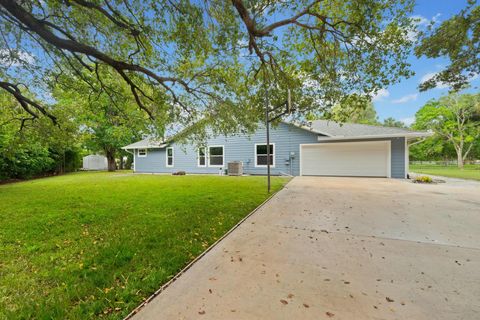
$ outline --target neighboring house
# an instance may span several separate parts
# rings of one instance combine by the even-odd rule
[[[89,155],[84,157],[83,158],[83,170],[107,170],[108,166],[106,157],[101,155]]]
[[[428,133],[411,131],[406,129],[355,124],[341,124],[324,120],[311,121],[309,127],[283,122],[271,128],[270,133],[272,174],[336,176],[353,176],[406,178],[408,171],[408,140],[430,135]],[[242,161],[245,174],[266,174],[267,155],[265,126],[261,126],[254,134],[238,134],[230,136],[219,136],[209,139],[199,148],[197,143],[187,144],[180,144],[173,139],[166,142],[156,142],[147,138],[122,148],[134,153],[134,171],[141,173],[171,173],[179,171],[190,173],[216,173],[227,168],[228,163],[234,161]]]

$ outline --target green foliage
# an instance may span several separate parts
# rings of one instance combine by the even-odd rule
[[[454,159],[456,156],[455,150],[452,145],[446,141],[442,138],[436,135],[429,137],[419,143],[410,146],[409,152],[410,160],[414,161],[418,160],[419,161],[446,160]]]
[[[342,0],[320,1],[314,5],[308,0],[286,2],[272,1],[241,1],[256,28],[267,28],[252,35],[246,25],[245,17],[240,14],[232,1],[217,0],[207,1],[159,1],[154,0],[114,1],[108,4],[104,1],[91,1],[95,6],[82,5],[82,1],[45,1],[20,1],[20,8],[28,15],[32,15],[43,28],[28,28],[6,9],[1,21],[5,35],[0,41],[1,47],[9,48],[6,59],[13,64],[0,70],[0,78],[13,83],[26,82],[33,92],[42,92],[46,97],[45,86],[56,87],[58,78],[71,77],[71,86],[99,88],[116,76],[116,81],[127,89],[122,95],[153,118],[160,131],[171,125],[185,127],[205,118],[223,133],[232,133],[241,130],[251,131],[263,116],[265,82],[270,90],[270,100],[273,105],[285,101],[287,87],[291,89],[297,118],[312,114],[317,116],[337,104],[342,104],[354,92],[370,97],[380,89],[412,74],[406,61],[412,44],[407,35],[414,28],[410,16],[415,0]],[[47,41],[37,30],[49,31],[72,46],[60,49],[58,44]],[[271,26],[271,17],[294,17],[299,14],[298,21]],[[102,89],[107,96],[115,96],[117,86],[106,86]],[[20,55],[29,59],[19,59]]]
[[[146,134],[163,135],[164,131],[160,124],[154,126],[148,119],[147,115],[138,108],[134,100],[129,94],[129,88],[117,75],[104,68],[99,68],[96,73],[102,75],[102,83],[97,86],[94,81],[90,86],[74,74],[64,75],[58,78],[52,93],[57,102],[56,108],[70,115],[71,119],[78,127],[84,144],[88,150],[105,154],[110,163],[120,154],[120,148],[139,139]],[[159,106],[149,105],[151,112],[155,115],[161,112]],[[81,77],[92,81],[93,76],[87,73]]]
[[[429,31],[421,35],[421,43],[415,48],[415,52],[418,57],[425,56],[430,58],[447,57],[450,61],[450,65],[430,79],[420,85],[420,90],[424,91],[435,87],[439,84],[448,84],[454,90],[459,90],[468,84],[470,78],[480,74],[480,5],[474,0],[469,0],[467,7],[451,18],[441,23],[438,27],[430,26]]]
[[[407,128],[407,126],[401,121],[397,120],[392,117],[385,118],[382,125],[388,127],[394,127],[403,128]]]
[[[369,97],[356,94],[352,94],[342,100],[342,102],[334,106],[330,111],[326,111],[321,118],[331,120],[338,122],[343,122],[363,124],[374,125],[379,125],[378,117],[375,109]]]
[[[0,158],[0,180],[5,179],[23,179],[54,172],[56,168],[56,163],[47,149],[37,144],[31,144],[27,146],[21,145],[16,145],[11,149],[3,148],[3,144],[0,148],[2,152],[2,156]]]
[[[18,104],[13,98],[4,92],[0,92],[0,180],[9,179],[23,179],[55,173],[75,171],[80,165],[80,151],[74,142],[74,129],[70,127],[68,121],[64,121],[62,128],[53,125],[50,120],[43,118],[33,122],[30,117]],[[59,119],[63,116],[58,114]]]
[[[426,140],[428,143],[421,147],[424,148],[428,145],[431,147],[430,154],[436,154],[437,158],[450,153],[453,148],[457,156],[459,166],[462,166],[464,161],[476,147],[479,142],[480,134],[480,122],[478,118],[478,110],[480,102],[480,95],[462,94],[464,95],[453,93],[438,100],[431,100],[421,108],[416,114],[416,119],[413,128],[420,130],[432,130],[435,134]],[[448,143],[451,147],[446,147]]]
[[[77,173],[51,178],[0,186],[0,254],[1,258],[0,281],[0,319],[91,319],[96,318],[121,319],[250,212],[267,198],[266,183],[264,177],[173,176],[132,175],[120,173]],[[273,191],[279,190],[288,179],[272,178]]]

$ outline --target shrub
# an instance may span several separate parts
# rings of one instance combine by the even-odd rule
[[[427,176],[419,176],[415,177],[413,181],[416,183],[432,183],[433,181],[431,177]]]

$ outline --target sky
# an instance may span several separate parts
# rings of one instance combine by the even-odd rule
[[[419,83],[433,74],[441,70],[450,63],[447,59],[439,59],[417,58],[412,54],[408,60],[415,75],[408,79],[402,79],[400,83],[386,88],[377,94],[374,98],[374,105],[376,109],[380,120],[390,117],[400,120],[409,125],[413,122],[415,114],[426,102],[432,99],[436,99],[448,93],[448,88],[440,87],[423,92],[419,92],[418,87]],[[465,8],[467,0],[417,0],[413,15],[421,20],[421,26],[429,23],[433,18],[439,23],[449,18]],[[476,78],[471,81],[471,88],[466,91],[470,92],[479,91],[480,83],[480,78]]]

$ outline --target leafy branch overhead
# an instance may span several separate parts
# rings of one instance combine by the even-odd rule
[[[22,3],[12,0],[2,0],[0,13],[4,27],[2,31],[5,46],[10,44],[9,38],[15,38],[17,47],[9,49],[13,52],[40,50],[45,60],[39,62],[53,65],[56,70],[46,69],[40,75],[47,74],[54,79],[67,70],[72,71],[86,81],[82,76],[82,68],[95,73],[99,64],[107,65],[114,69],[129,86],[136,103],[153,119],[154,112],[145,106],[145,101],[153,101],[152,97],[143,90],[140,83],[147,83],[153,86],[159,86],[170,95],[172,103],[190,113],[190,108],[182,98],[182,94],[186,93],[200,100],[216,96],[215,92],[204,87],[204,73],[208,66],[197,68],[198,73],[186,72],[178,72],[174,67],[181,67],[181,63],[171,64],[158,53],[167,49],[169,39],[159,32],[153,32],[154,26],[167,20],[166,16],[150,18],[150,26],[143,23],[147,15],[147,7],[138,3],[123,2],[123,8],[114,8],[108,1],[104,1],[104,6],[84,0],[67,1],[59,3],[55,1]],[[38,105],[18,94],[16,98],[28,113],[35,114],[32,108],[45,113]],[[160,7],[152,3],[152,15],[159,15],[162,11],[170,13],[179,7],[173,9],[166,4]],[[188,59],[190,52],[179,52],[180,59]],[[179,26],[173,23],[171,27],[161,30],[165,34]],[[6,83],[2,88],[18,88],[16,84]],[[4,71],[2,77],[10,76]],[[198,41],[202,47],[205,41]],[[96,79],[101,82],[100,75]],[[127,11],[130,16],[124,16]],[[30,65],[25,68],[33,69]]]
[[[374,0],[348,1],[303,0],[287,2],[232,0],[213,0],[193,2],[184,0],[155,1],[37,0],[30,1],[0,0],[0,43],[4,49],[0,53],[0,87],[15,97],[30,118],[36,118],[43,114],[55,120],[54,111],[43,105],[55,102],[48,95],[59,84],[57,80],[68,74],[111,97],[115,89],[105,85],[99,68],[108,67],[127,84],[131,96],[139,108],[145,111],[151,119],[164,118],[165,124],[179,122],[185,124],[207,117],[232,124],[256,122],[261,114],[261,82],[270,79],[278,84],[272,88],[272,97],[280,99],[287,86],[292,89],[299,114],[310,113],[327,109],[354,92],[364,95],[371,95],[381,88],[411,74],[406,59],[411,43],[407,36],[413,25],[409,17],[414,0],[390,0],[379,2]],[[86,71],[95,77],[86,76]]]
[[[446,84],[456,91],[460,90],[468,84],[472,77],[478,76],[480,72],[480,7],[475,0],[469,0],[466,8],[451,18],[443,22],[438,26],[431,25],[428,31],[421,34],[421,43],[414,49],[417,57],[425,56],[429,58],[437,58],[443,56],[448,57],[450,61],[449,65],[433,77],[424,82],[420,86],[420,90],[423,91],[434,88],[439,84]]]

